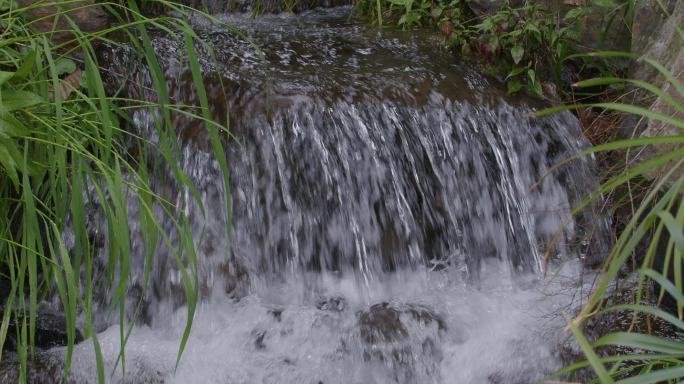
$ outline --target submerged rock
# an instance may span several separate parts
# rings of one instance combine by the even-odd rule
[[[65,315],[46,306],[42,306],[38,311],[36,317],[35,346],[43,349],[67,345],[68,341],[67,328],[67,323]],[[4,345],[4,349],[13,351],[17,349],[18,343],[16,338],[17,328],[22,322],[21,318],[15,323],[10,323],[7,334],[7,338]],[[75,343],[81,342],[83,338],[80,331],[76,328],[75,333]]]
[[[388,303],[382,303],[371,306],[367,311],[362,312],[359,316],[359,324],[361,336],[363,340],[370,344],[374,344],[380,342],[391,342],[405,339],[408,335],[408,331],[402,323],[400,319],[400,311],[390,307]]]
[[[630,78],[647,82],[658,87],[664,87],[665,91],[676,97],[676,93],[671,88],[657,69],[643,59],[650,59],[658,63],[670,71],[681,80],[684,72],[684,41],[677,30],[684,24],[684,2],[672,0],[662,2],[666,9],[667,13],[663,12],[656,0],[644,0],[637,3],[634,13],[634,20],[631,39],[631,50],[639,59],[634,61],[630,69]],[[642,122],[637,116],[629,116],[624,120],[622,136],[628,138],[643,134],[650,137],[667,135],[678,132],[671,126],[653,121],[647,124]],[[669,104],[660,100],[653,101],[653,94],[643,89],[635,87],[630,103],[649,108],[653,111],[677,117]],[[668,150],[666,145],[657,153],[663,153]]]
[[[432,377],[443,357],[440,340],[446,326],[443,319],[429,308],[418,305],[403,305],[395,303],[382,302],[371,306],[368,310],[363,311],[358,314],[358,325],[361,342],[367,345],[362,350],[362,358],[365,363],[372,364],[377,364],[384,369],[389,368],[389,374],[399,383],[422,383],[426,377]]]
[[[318,301],[316,305],[318,309],[326,311],[341,312],[346,308],[346,300],[342,297],[332,297],[328,298],[323,298]]]
[[[386,302],[372,305],[369,309],[358,314],[358,321],[361,339],[370,344],[375,344],[381,342],[393,342],[403,340],[409,336],[409,332],[405,323],[412,320],[422,326],[430,326],[435,325],[438,331],[446,331],[446,326],[442,318],[427,308],[415,305],[411,305],[402,307]]]

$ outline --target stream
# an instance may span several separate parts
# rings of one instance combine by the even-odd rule
[[[214,53],[198,46],[212,113],[221,121],[229,121],[233,137],[224,143],[231,178],[229,194],[202,124],[176,117],[183,169],[195,184],[206,209],[204,213],[187,191],[174,189],[163,169],[156,169],[154,185],[181,206],[189,218],[197,244],[198,272],[201,296],[188,342],[177,370],[175,364],[187,314],[180,276],[174,256],[161,245],[156,249],[149,290],[143,290],[144,249],[134,203],[129,207],[133,254],[130,295],[145,303],[126,345],[125,376],[118,360],[120,337],[119,321],[103,307],[98,309],[96,325],[109,381],[131,383],[284,383],[321,384],[449,383],[518,384],[539,382],[562,366],[565,319],[581,305],[592,276],[585,270],[599,262],[609,243],[609,223],[591,206],[569,220],[571,209],[598,184],[592,158],[577,159],[549,174],[551,167],[588,146],[577,121],[569,112],[539,119],[532,114],[543,106],[542,102],[507,95],[501,84],[440,47],[441,40],[433,34],[367,26],[348,20],[349,7],[339,7],[294,14],[263,15],[255,19],[246,14],[216,15],[234,31],[197,18],[192,24]],[[153,42],[175,101],[197,103],[188,67],[180,58],[184,43],[152,30]],[[114,73],[127,74],[128,96],[145,98],[151,75],[122,48],[110,48],[101,53]],[[70,383],[97,383],[94,346],[88,339],[75,347]],[[132,112],[133,128],[155,142],[153,115],[148,109]],[[46,371],[58,378],[65,347],[41,351]],[[101,303],[110,300],[114,290],[103,285],[95,291]],[[106,222],[93,215],[95,230],[106,235]],[[232,207],[231,236],[227,236],[226,202]],[[100,266],[106,265],[107,251],[100,251]]]

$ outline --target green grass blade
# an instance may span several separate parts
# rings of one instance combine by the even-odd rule
[[[614,382],[606,370],[602,362],[594,350],[577,325],[571,321],[569,321],[569,326],[579,345],[587,358],[587,360],[598,376],[602,383],[606,384],[610,384]]]

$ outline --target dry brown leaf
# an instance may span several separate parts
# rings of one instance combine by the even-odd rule
[[[83,74],[81,69],[77,68],[74,72],[61,79],[59,88],[61,100],[66,100],[71,94],[71,93],[79,88]],[[54,90],[50,89],[49,93],[50,101],[54,101]]]

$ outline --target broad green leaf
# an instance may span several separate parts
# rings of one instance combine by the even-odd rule
[[[508,75],[507,74],[506,80],[519,75],[524,72],[527,68],[528,67],[515,67],[513,68],[512,68]]]
[[[42,103],[44,99],[38,95],[32,92],[20,90],[4,89],[0,93],[1,98],[0,105],[0,109],[9,112],[28,108]]]
[[[4,84],[7,81],[12,78],[15,74],[15,72],[0,71],[0,85]]]
[[[13,157],[10,154],[8,148],[8,141],[4,140],[0,140],[0,166],[9,177],[12,182],[15,186],[19,186],[19,179],[17,169],[17,164]],[[11,142],[9,145],[13,145]]]
[[[76,69],[77,68],[75,63],[72,59],[63,58],[55,62],[55,66],[56,72],[58,76],[65,74],[73,73]]]
[[[492,51],[496,51],[498,49],[499,45],[499,38],[496,36],[491,36],[489,40],[490,46],[491,44]]]
[[[529,84],[528,82],[528,89],[531,94],[539,97],[543,97],[543,91],[541,83],[539,81]]]
[[[523,57],[524,53],[524,48],[520,46],[514,46],[510,51],[514,62],[516,65],[519,64]]]
[[[581,7],[580,7],[572,9],[565,14],[564,19],[567,23],[567,21],[571,21],[580,17],[585,13],[585,9]]]
[[[24,58],[21,65],[16,72],[12,79],[14,81],[22,80],[26,78],[30,74],[34,67],[36,62],[36,52],[33,48]]]
[[[30,130],[20,121],[15,117],[10,114],[5,114],[4,116],[0,116],[0,133],[10,137],[21,137],[30,135]]]
[[[507,82],[507,88],[508,94],[512,94],[517,92],[522,88],[522,84],[520,80],[518,79],[512,79]]]
[[[441,16],[443,12],[443,8],[436,6],[431,9],[431,16],[436,19],[440,17]]]

